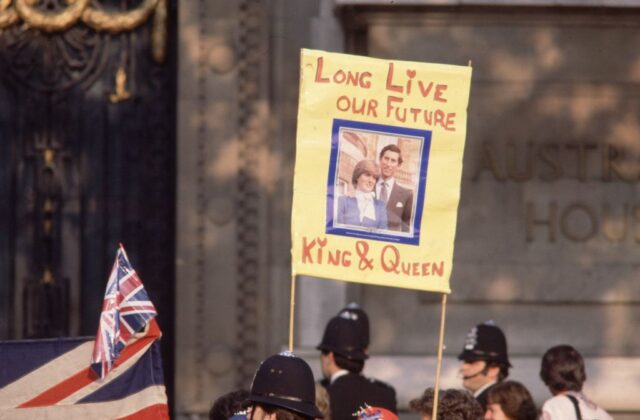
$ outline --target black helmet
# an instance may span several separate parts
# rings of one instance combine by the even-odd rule
[[[368,348],[370,343],[370,337],[369,320],[368,316],[364,310],[356,303],[352,302],[340,311],[337,316],[350,319],[354,321],[357,325],[362,342],[362,348]]]
[[[511,367],[508,357],[506,339],[502,330],[491,321],[487,321],[472,328],[466,337],[463,351],[458,355],[458,359],[464,361],[470,361],[481,360],[499,363]]]
[[[315,403],[315,384],[312,370],[304,360],[288,352],[283,352],[268,358],[261,363],[254,376],[248,401],[255,403],[262,403],[286,409],[310,418],[323,418]]]
[[[332,352],[340,355],[352,360],[364,360],[368,358],[364,350],[359,328],[355,321],[343,316],[336,316],[331,318],[326,327],[324,333],[321,343],[317,347],[318,350]]]

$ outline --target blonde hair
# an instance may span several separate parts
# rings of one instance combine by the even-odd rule
[[[315,383],[315,393],[316,405],[319,410],[322,414],[324,420],[331,420],[330,405],[329,395],[325,387],[318,383]]]

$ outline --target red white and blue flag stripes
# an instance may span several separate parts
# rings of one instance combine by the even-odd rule
[[[89,419],[164,420],[169,418],[160,351],[161,332],[154,318],[157,313],[141,282],[128,260],[122,245],[119,250],[106,289],[98,332],[94,341],[88,338],[70,338],[10,341],[0,342],[0,419],[23,420],[47,419],[52,420]]]
[[[35,340],[0,341],[0,419],[23,420],[115,419],[140,420],[169,419],[166,393],[164,383],[160,351],[159,330],[153,320],[146,336],[138,338],[124,348],[106,379],[100,379],[88,364],[93,346],[92,338],[67,338]]]
[[[150,321],[156,316],[157,312],[136,272],[131,265],[123,246],[120,244],[105,291],[102,310],[91,361],[91,366],[99,377],[104,378],[112,368],[114,362],[135,334],[143,331]]]

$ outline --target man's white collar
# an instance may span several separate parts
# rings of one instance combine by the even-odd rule
[[[342,369],[337,371],[331,376],[330,380],[330,384],[332,384],[339,378],[348,374],[349,372],[349,371]]]
[[[380,185],[383,183],[385,183],[390,190],[393,186],[395,181],[395,178],[394,177],[390,177],[385,180],[381,176],[378,182],[378,185]]]
[[[491,386],[497,383],[497,381],[493,381],[495,382],[491,382],[484,385],[478,389],[473,393],[473,396],[477,398],[482,392]]]

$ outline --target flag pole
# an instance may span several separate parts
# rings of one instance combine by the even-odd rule
[[[435,386],[434,391],[434,398],[432,414],[431,418],[434,420],[437,420],[437,412],[438,404],[440,375],[441,369],[444,334],[445,319],[446,313],[447,294],[443,292],[442,296],[441,317],[439,336],[437,359],[436,374]]]
[[[294,328],[295,300],[295,296],[296,276],[294,272],[292,272],[291,277],[291,287],[290,308],[289,331],[289,351],[293,353],[294,335]]]

